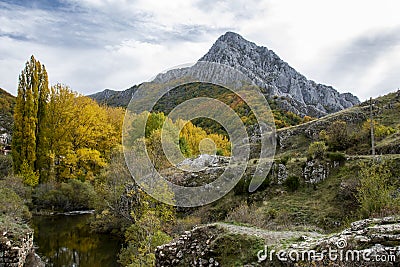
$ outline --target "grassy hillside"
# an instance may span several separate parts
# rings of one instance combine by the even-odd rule
[[[16,99],[16,98],[9,93],[4,90],[0,88],[0,134],[6,132],[11,134],[13,122],[13,111]]]
[[[328,129],[334,122],[339,121],[345,122],[345,130],[347,140],[342,140],[344,146],[340,149],[336,149],[351,155],[362,155],[371,154],[371,142],[368,121],[370,117],[370,101],[366,101],[357,106],[347,109],[301,125],[277,130],[279,147],[278,150],[278,155],[288,155],[295,156],[305,152],[311,142],[322,140],[321,132]],[[376,143],[376,148],[377,154],[400,154],[400,93],[396,92],[384,96],[373,99],[373,119],[375,123]],[[385,133],[378,133],[383,129],[387,129]]]
[[[158,101],[153,110],[167,114],[175,107],[184,101],[198,97],[213,97],[228,105],[236,111],[245,123],[247,125],[254,123],[254,118],[248,106],[236,95],[229,90],[221,86],[204,83],[189,83],[173,89],[166,95],[165,95]],[[116,107],[126,107],[139,86],[134,86],[122,92],[107,90],[88,96],[100,103]],[[279,128],[287,127],[300,124],[312,120],[312,118],[308,117],[303,118],[291,112],[283,110],[278,104],[278,99],[268,99],[269,104],[274,116],[276,127]],[[206,119],[201,118],[201,119],[194,120],[195,125],[199,126],[205,129],[209,132],[216,132],[221,134],[225,133],[221,125]]]
[[[372,160],[370,153],[370,138],[360,134],[370,115],[369,101],[358,106],[303,124],[278,130],[278,148],[273,168],[267,177],[266,181],[255,193],[247,193],[248,183],[251,178],[252,160],[245,176],[233,191],[218,201],[207,206],[189,212],[190,216],[205,223],[220,221],[225,221],[230,223],[250,225],[272,230],[293,230],[331,232],[342,229],[361,217],[360,206],[356,198],[361,178],[360,173],[364,166],[371,166]],[[379,127],[392,130],[388,133],[376,139],[376,148],[379,155],[377,163],[383,164],[383,169],[391,174],[391,186],[399,189],[400,181],[397,177],[400,172],[400,94],[396,92],[373,100],[373,117]],[[323,157],[318,159],[311,159],[308,150],[311,143],[321,140],[320,132],[328,129],[337,121],[345,122],[347,135],[349,141],[345,148],[338,151],[330,147]],[[312,182],[313,176],[324,176],[320,181]],[[279,182],[279,176],[284,177],[285,181]]]
[[[329,232],[343,228],[361,216],[359,212],[359,204],[355,198],[360,180],[360,164],[369,164],[371,159],[369,129],[370,105],[369,100],[357,106],[311,121],[298,120],[290,114],[277,109],[272,99],[270,105],[276,118],[282,121],[287,120],[288,125],[293,125],[277,130],[278,144],[274,167],[263,186],[254,193],[247,193],[248,183],[251,178],[252,163],[248,169],[245,176],[235,189],[219,201],[200,208],[182,210],[181,216],[183,221],[189,221],[206,223],[224,221],[240,224],[246,224],[268,229],[314,230]],[[400,173],[400,167],[397,163],[400,157],[400,128],[400,92],[395,92],[373,100],[373,114],[376,130],[384,129],[389,130],[384,134],[376,137],[376,144],[377,154],[385,154],[379,159],[387,163],[394,175]],[[196,83],[184,86],[183,90],[172,90],[169,95],[160,100],[154,109],[168,113],[171,109],[189,98],[213,95],[230,105],[243,117],[251,117],[247,106],[242,104],[223,88]],[[343,147],[338,148],[328,142],[321,133],[330,129],[337,122],[343,122],[344,140],[339,140]],[[321,141],[328,143],[328,151],[323,159],[313,160],[309,158],[308,151],[310,143]],[[313,164],[318,167],[310,170],[311,175],[320,167],[327,176],[315,183],[305,176],[307,164]],[[276,176],[286,174],[286,181],[279,183]],[[213,128],[209,124],[202,127]],[[206,120],[200,123],[207,124]]]

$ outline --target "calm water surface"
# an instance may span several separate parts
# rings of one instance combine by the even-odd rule
[[[32,220],[32,226],[35,231],[34,242],[38,248],[36,251],[46,263],[46,266],[61,267],[104,267],[115,267],[120,266],[117,262],[117,257],[120,247],[120,242],[111,236],[101,234],[91,233],[88,223],[92,215],[86,214],[84,215],[68,215],[46,216],[34,216]]]

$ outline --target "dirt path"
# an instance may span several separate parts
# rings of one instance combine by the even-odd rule
[[[264,239],[266,245],[271,245],[279,243],[284,240],[292,239],[298,239],[302,237],[309,238],[313,238],[313,239],[322,237],[324,236],[315,232],[290,231],[273,231],[252,227],[242,226],[224,223],[215,223],[214,225],[221,227],[230,232],[234,234],[247,235],[253,236]]]

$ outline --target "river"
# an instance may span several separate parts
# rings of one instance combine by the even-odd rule
[[[32,219],[32,226],[35,232],[34,242],[37,247],[36,251],[39,256],[46,262],[46,266],[61,267],[115,267],[120,266],[117,262],[117,255],[121,246],[119,240],[109,235],[99,234],[90,232],[90,228],[88,223],[93,215],[88,214],[82,215],[65,215],[43,216],[34,216]]]

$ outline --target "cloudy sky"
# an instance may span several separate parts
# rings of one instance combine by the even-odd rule
[[[86,0],[0,0],[0,86],[15,95],[19,74],[32,53],[47,67],[51,83],[61,82],[82,93],[89,94],[108,88],[121,90],[154,77],[157,73],[178,65],[194,62],[207,52],[217,38],[227,31],[237,32],[247,39],[273,50],[284,60],[308,78],[324,84],[331,85],[341,92],[351,92],[363,99],[393,91],[400,87],[400,2],[396,0],[367,1],[363,0],[260,0]]]

